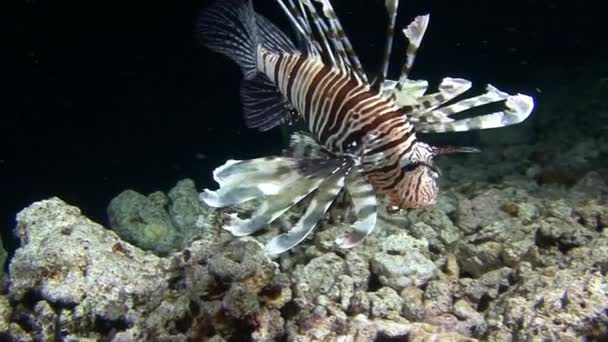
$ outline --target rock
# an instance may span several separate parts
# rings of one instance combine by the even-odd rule
[[[145,253],[131,245],[122,241],[113,233],[81,216],[80,211],[76,208],[68,206],[56,198],[46,201],[38,202],[17,215],[17,233],[21,240],[22,247],[17,250],[10,266],[11,281],[10,294],[14,300],[20,300],[33,289],[56,305],[73,305],[82,301],[95,301],[103,299],[104,305],[94,309],[96,314],[114,320],[128,307],[129,303],[125,303],[125,297],[153,295],[167,278],[166,274],[168,263],[162,259]],[[120,286],[128,280],[133,280],[129,287]]]
[[[336,203],[311,237],[297,248],[272,261],[264,255],[262,244],[299,219],[304,207],[299,205],[254,237],[236,238],[220,228],[222,212],[199,205],[194,182],[185,179],[167,194],[156,192],[138,199],[154,213],[163,217],[177,237],[163,250],[151,250],[162,258],[139,250],[99,226],[77,234],[86,219],[75,213],[73,223],[63,224],[62,235],[49,234],[33,243],[25,238],[21,253],[28,255],[14,261],[10,297],[0,295],[0,339],[27,340],[53,340],[57,325],[65,332],[64,340],[83,341],[109,340],[122,341],[154,339],[168,341],[285,340],[310,341],[409,340],[495,341],[516,340],[599,340],[608,334],[607,302],[608,236],[606,229],[606,169],[591,170],[608,152],[606,134],[572,141],[562,157],[563,141],[545,142],[541,131],[536,146],[500,146],[485,148],[484,154],[457,156],[438,161],[444,172],[438,204],[432,207],[389,216],[381,205],[376,229],[360,246],[345,250],[335,246],[334,239],[350,229],[353,218],[341,203]],[[109,257],[91,265],[80,261],[79,256],[98,255],[101,247],[107,254],[122,253],[133,265],[115,264]],[[43,229],[33,220],[20,222],[23,231],[40,237]],[[66,205],[60,214],[35,219],[51,227],[65,219]],[[255,209],[260,201],[250,201],[231,210],[241,213]],[[106,272],[115,278],[110,290],[89,285],[108,282],[101,273]],[[109,253],[103,235],[121,243]],[[137,266],[153,273],[154,277],[139,279]],[[146,264],[146,258],[157,260],[155,266]],[[74,289],[56,279],[71,281]]]
[[[553,217],[560,219],[564,221],[570,221],[573,216],[573,209],[570,204],[563,199],[560,199],[555,201],[551,201],[545,205],[544,212],[545,216]]]
[[[577,221],[579,222],[587,228],[596,231],[603,231],[608,225],[608,205],[599,203],[595,200],[590,200],[585,202],[581,205],[575,208],[575,213]]]
[[[410,226],[409,231],[413,236],[419,239],[424,239],[428,241],[430,249],[436,253],[440,254],[444,254],[447,247],[462,237],[462,234],[459,228],[455,226],[451,219],[447,215],[447,211],[442,210],[438,207],[431,207],[413,213],[409,215],[410,219],[414,223]],[[446,210],[455,211],[454,203],[449,206],[445,204]]]
[[[172,222],[178,231],[182,234],[184,242],[183,246],[199,237],[203,227],[196,223],[200,218],[209,216],[212,212],[209,208],[202,205],[199,199],[199,194],[193,181],[189,179],[185,179],[178,182],[175,187],[170,190],[168,194],[170,201],[169,207],[169,212]]]
[[[272,310],[262,309],[256,316],[255,320],[257,324],[257,328],[251,335],[252,341],[276,341],[281,339],[285,333],[284,324],[285,322],[279,310]]]
[[[18,340],[54,340],[59,326],[65,340],[105,340],[126,341],[155,339],[177,341],[209,339],[223,340],[255,337],[275,339],[283,335],[280,309],[291,300],[290,283],[265,254],[262,245],[250,240],[231,240],[226,244],[220,233],[208,234],[188,249],[167,258],[158,257],[120,240],[116,234],[90,221],[81,215],[78,209],[67,205],[57,198],[36,203],[18,214],[17,232],[22,244],[10,264],[10,303],[0,296],[0,336]]]
[[[348,312],[354,314],[358,314],[362,313],[369,314],[370,307],[371,305],[369,297],[367,293],[361,290],[356,290],[351,299],[351,303]]]
[[[530,286],[541,286],[535,292],[535,297],[525,296],[517,296],[514,292],[504,302],[490,309],[490,316],[495,318],[499,311],[505,316],[499,325],[501,331],[503,326],[508,329],[514,329],[513,338],[527,338],[571,340],[578,340],[578,335],[591,333],[597,327],[605,326],[608,321],[608,317],[604,311],[597,311],[601,309],[605,310],[608,306],[604,292],[608,289],[605,282],[599,274],[587,274],[580,278],[571,276],[563,271],[558,271],[549,283],[545,280]],[[523,280],[535,282],[542,280],[533,277]],[[525,330],[516,327],[526,327]]]
[[[521,240],[517,240],[508,242],[504,245],[500,256],[504,264],[509,267],[514,267],[518,265],[520,261],[527,259],[532,259],[533,257],[528,257],[529,255],[537,253],[537,249],[535,245],[535,241],[532,236]]]
[[[181,236],[172,223],[170,217],[165,208],[158,204],[158,199],[156,201],[134,191],[130,190],[125,190],[110,202],[107,211],[110,225],[115,232],[123,239],[143,249],[150,250],[157,254],[162,256],[176,250],[176,245],[180,243]],[[158,194],[153,197],[158,198]]]
[[[37,293],[44,302],[75,312],[87,308],[80,329],[89,330],[91,335],[86,334],[82,337],[95,337],[95,330],[91,324],[102,321],[109,325],[116,325],[118,331],[124,330],[127,324],[131,324],[141,318],[145,310],[158,305],[161,300],[158,296],[166,286],[168,279],[168,262],[153,255],[148,254],[118,238],[115,234],[81,216],[80,211],[76,208],[68,206],[57,198],[45,201],[37,202],[17,215],[17,231],[22,247],[17,250],[10,264],[10,283],[9,294],[14,301],[23,301],[29,293]],[[147,303],[141,307],[138,298],[146,298]],[[67,331],[74,334],[83,332]]]
[[[34,308],[34,314],[31,321],[35,322],[36,328],[38,330],[38,334],[44,341],[52,340],[56,338],[56,328],[55,324],[56,318],[56,313],[52,306],[48,302],[44,301],[39,301]]]
[[[437,327],[443,331],[455,331],[458,327],[458,319],[452,314],[448,313],[444,313],[436,316],[432,316],[425,319],[425,323],[428,323],[435,327]]]
[[[556,149],[556,147],[544,145],[538,148],[543,154],[555,156],[551,158],[544,157],[543,163],[543,171],[538,179],[542,183],[557,183],[571,185],[580,181],[591,169],[593,165],[601,161],[602,141],[589,137],[583,137],[569,144],[566,149],[562,148]]]
[[[425,316],[424,303],[424,291],[414,286],[410,286],[403,289],[400,293],[403,303],[402,312],[405,318],[409,320],[416,321],[420,321],[424,320]]]
[[[143,249],[151,251],[160,256],[166,256],[170,253],[180,250],[205,235],[205,230],[211,229],[216,217],[215,211],[201,204],[194,182],[188,178],[178,182],[176,186],[168,192],[168,196],[162,192],[158,191],[146,196],[131,190],[124,191],[112,200],[107,209],[110,226],[123,239]]]
[[[460,321],[458,324],[458,328],[457,330],[461,333],[466,335],[471,334],[475,336],[482,336],[485,334],[487,327],[485,320],[482,314],[477,311],[465,300],[462,299],[455,302],[453,306],[453,313]]]
[[[501,266],[500,256],[503,250],[503,246],[499,243],[494,241],[490,241],[479,244],[472,244],[465,242],[459,245],[459,257],[462,261],[461,270],[475,278],[482,276],[483,274]]]
[[[514,280],[513,270],[507,267],[504,267],[499,269],[492,271],[486,273],[478,279],[464,278],[460,278],[460,286],[464,293],[473,303],[478,303],[479,308],[477,309],[483,311],[483,307],[488,304],[485,301],[493,299],[497,299],[499,295],[505,292]]]
[[[439,252],[445,252],[445,246],[439,239],[439,234],[431,226],[424,222],[416,222],[410,226],[409,231],[413,237],[420,239],[425,239],[429,244],[429,249]]]
[[[329,293],[331,289],[339,292],[336,281],[338,275],[343,274],[345,270],[345,261],[334,253],[328,253],[312,259],[307,265],[297,265],[292,275],[294,284],[294,294],[297,305],[302,309],[311,309],[314,305],[316,297],[320,295]],[[336,289],[332,289],[335,285]]]
[[[351,306],[351,300],[355,293],[355,289],[354,282],[352,278],[346,275],[340,275],[337,280],[338,284],[339,292],[339,298],[338,298],[342,311],[347,311]]]
[[[597,199],[608,194],[608,185],[602,176],[598,172],[594,171],[590,171],[583,176],[571,189],[571,194],[572,192],[574,198],[578,198]]]
[[[446,257],[445,267],[444,272],[449,279],[454,280],[458,279],[460,276],[460,267],[458,264],[457,258],[454,254],[450,253]]]
[[[12,309],[9,300],[6,296],[0,296],[0,336],[6,332],[7,332],[11,324],[10,320],[11,318]]]
[[[455,244],[456,250],[456,257],[460,260],[462,271],[469,276],[475,277],[479,277],[484,273],[502,266],[516,266],[520,261],[534,259],[538,250],[536,245],[538,226],[537,221],[530,221],[526,218],[512,217],[507,219],[497,220],[476,232],[460,240]]]
[[[471,199],[464,198],[460,198],[456,214],[456,225],[467,233],[471,233],[492,223],[498,219],[505,219],[509,215],[500,208],[506,201],[505,191],[491,188],[487,190]]]
[[[353,285],[356,289],[360,289],[367,290],[368,285],[370,278],[371,273],[369,263],[367,259],[358,253],[347,253],[345,260],[345,265],[347,274],[351,277],[353,281]]]
[[[566,221],[550,217],[541,221],[538,231],[538,239],[541,244],[556,244],[563,251],[586,244],[599,235],[597,232],[588,229],[570,219]]]
[[[371,305],[370,313],[370,317],[377,318],[388,318],[394,316],[399,316],[402,308],[403,302],[402,298],[391,288],[386,287],[382,287],[377,291],[369,294],[370,301]]]
[[[415,239],[406,234],[401,233],[384,242],[383,251],[374,254],[371,260],[371,268],[373,273],[376,274],[381,284],[392,288],[399,291],[408,286],[419,286],[436,276],[438,272],[438,267],[425,255],[429,255],[428,246],[426,240]]]
[[[502,210],[506,212],[512,216],[517,218],[524,224],[529,224],[531,223],[540,216],[540,210],[536,204],[530,201],[509,201],[502,205]]]
[[[453,298],[452,300],[453,292],[452,285],[446,281],[440,280],[431,280],[428,284],[424,292],[424,313],[425,317],[436,316],[450,312],[452,310]]]
[[[8,276],[4,271],[6,262],[8,257],[8,253],[7,252],[4,248],[3,242],[1,236],[0,239],[0,265],[1,269],[0,274],[0,292],[5,292],[5,290],[8,284]]]
[[[407,321],[396,321],[381,319],[371,319],[365,315],[361,314],[354,317],[349,331],[349,335],[354,337],[355,336],[362,341],[370,341],[398,339],[407,339],[414,330],[416,330],[416,327]]]

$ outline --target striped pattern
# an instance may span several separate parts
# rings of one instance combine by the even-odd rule
[[[269,21],[253,11],[251,0],[220,0],[201,17],[200,32],[210,48],[228,56],[240,66],[245,78],[241,90],[245,120],[249,127],[266,130],[285,122],[293,110],[305,121],[312,136],[297,134],[293,135],[288,156],[228,162],[213,173],[221,188],[215,191],[205,190],[201,195],[202,200],[213,207],[225,207],[258,198],[262,202],[249,219],[243,219],[231,214],[226,229],[236,236],[249,235],[268,225],[296,204],[310,198],[306,211],[297,224],[286,233],[272,239],[266,246],[267,254],[279,254],[294,247],[308,236],[343,189],[349,194],[356,219],[350,232],[335,241],[344,248],[354,247],[371,233],[377,220],[378,197],[386,197],[389,211],[424,207],[435,203],[438,193],[436,180],[439,175],[433,164],[433,157],[450,153],[479,151],[473,148],[433,147],[417,140],[415,132],[436,133],[500,127],[522,122],[534,108],[532,98],[519,94],[512,96],[489,85],[486,94],[456,102],[452,101],[471,87],[470,81],[454,78],[443,79],[436,93],[427,94],[428,82],[408,78],[429,21],[429,15],[418,16],[403,32],[409,43],[399,80],[386,79],[399,0],[384,0],[388,16],[388,27],[381,67],[375,82],[371,86],[329,0],[276,0],[287,15],[298,36],[299,50]],[[485,104],[503,101],[506,108],[502,111],[474,117],[456,119],[453,115]]]
[[[373,188],[359,168],[354,168],[349,174],[346,180],[346,188],[351,199],[353,212],[357,218],[356,222],[352,225],[352,231],[344,236],[338,237],[335,242],[342,248],[350,248],[356,246],[368,236],[374,229],[377,219],[377,199]]]
[[[372,87],[376,91],[380,90],[387,77],[391,54],[392,50],[394,30],[396,21],[397,11],[399,0],[386,0],[385,5],[387,12],[389,20],[385,38],[385,43],[383,56],[379,74],[377,78],[374,82]]]
[[[214,178],[220,185],[220,189],[215,191],[205,190],[200,195],[201,200],[213,207],[225,207],[243,203],[253,199],[260,199],[261,201],[256,210],[249,219],[241,219],[235,214],[230,215],[229,220],[224,228],[236,236],[242,236],[249,235],[265,227],[313,192],[321,192],[328,191],[335,196],[342,186],[346,174],[352,166],[352,162],[346,158],[338,159],[299,159],[287,157],[268,157],[242,161],[231,160],[214,172]],[[328,183],[328,179],[334,179],[329,183],[341,185],[339,189],[335,190],[335,186]],[[327,207],[320,207],[324,213]],[[320,214],[315,210],[314,215]],[[333,201],[332,197],[328,205]]]
[[[403,108],[399,108],[393,101],[371,90],[369,85],[359,82],[336,70],[316,60],[299,55],[283,54],[260,49],[260,68],[266,75],[280,90],[297,111],[301,113],[311,132],[324,147],[338,156],[349,155],[359,158],[365,171],[378,194],[386,194],[394,206],[409,202],[417,208],[430,200],[426,196],[434,191],[413,191],[409,188],[403,188],[402,184],[408,184],[415,188],[413,179],[419,179],[422,185],[433,182],[427,174],[431,170],[425,167],[416,178],[406,179],[407,172],[402,169],[403,160],[420,160],[432,166],[432,151],[428,145],[418,142],[415,135],[414,127],[409,121]],[[421,197],[404,201],[405,192]]]
[[[438,189],[435,181],[438,177],[438,173],[433,169],[432,162],[433,150],[429,145],[418,142],[416,143],[412,142],[407,150],[401,152],[408,155],[409,164],[405,165],[398,164],[399,159],[367,172],[368,179],[375,189],[378,194],[382,194],[386,196],[389,203],[397,209],[405,209],[425,207],[434,203],[436,198]]]
[[[336,155],[350,155],[359,158],[377,192],[387,194],[393,204],[416,202],[418,207],[428,199],[403,202],[403,192],[413,192],[404,187],[395,192],[394,185],[409,184],[413,181],[404,179],[406,174],[401,167],[404,160],[422,160],[428,164],[432,164],[432,149],[419,149],[425,145],[416,140],[414,126],[409,122],[405,113],[391,100],[371,90],[369,85],[358,82],[344,74],[317,61],[303,56],[277,53],[262,49],[260,53],[260,68],[266,75],[280,90],[297,111],[301,113],[310,130],[324,147]]]
[[[345,178],[352,166],[351,160],[346,159],[342,159],[339,167],[334,170],[331,175],[325,178],[315,193],[303,216],[299,220],[288,232],[277,236],[267,243],[266,248],[266,253],[270,255],[277,255],[294,247],[306,238],[312,231],[327,211],[344,186]]]
[[[408,41],[408,46],[406,52],[406,63],[403,65],[399,82],[401,86],[407,81],[409,73],[411,70],[418,50],[429,23],[429,15],[423,15],[415,18],[415,19],[403,32]]]
[[[365,139],[370,140],[370,132],[381,133],[384,145],[388,144],[387,138],[400,139],[403,143],[413,132],[413,126],[409,124],[406,115],[394,102],[371,90],[369,85],[358,82],[338,71],[315,60],[299,55],[278,54],[262,49],[261,54],[261,69],[280,90],[296,110],[301,113],[311,131],[322,145],[333,152],[339,154],[352,153]],[[376,148],[381,146],[378,141],[374,141]]]
[[[328,65],[347,75],[359,82],[367,83],[367,76],[356,53],[355,52],[337,17],[329,0],[286,0],[289,4],[285,4],[284,0],[277,0],[280,5],[290,20],[296,31],[301,34],[297,37],[306,43],[304,48],[307,57],[321,61],[321,56],[327,60]],[[321,12],[318,12],[314,2],[321,4]],[[319,41],[314,37],[318,37]],[[299,5],[295,4],[296,1]]]

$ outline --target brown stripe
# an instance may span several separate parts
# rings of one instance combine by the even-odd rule
[[[331,125],[327,125],[322,131],[320,139],[323,144],[332,136],[338,132],[340,127],[344,122],[346,115],[350,110],[353,107],[360,102],[372,96],[371,93],[367,92],[366,91],[348,99],[343,105],[343,103],[348,92],[352,90],[358,86],[358,83],[352,80],[348,80],[342,87],[336,96],[328,112],[332,117]],[[342,107],[338,113],[335,112],[342,106]]]
[[[325,78],[320,81],[318,87],[320,87],[317,92],[317,97],[312,103],[318,105],[313,108],[311,115],[314,115],[311,120],[313,120],[311,127],[311,130],[318,136],[321,134],[318,132],[323,130],[325,126],[321,126],[323,122],[327,123],[332,117],[330,112],[326,108],[328,102],[331,107],[332,103],[331,100],[336,91],[336,87],[340,88],[340,84],[344,79],[342,75],[332,71],[328,83],[322,83],[327,79]]]
[[[290,103],[294,103],[292,98],[291,95],[293,86],[296,79],[297,77],[299,82],[300,81],[304,79],[299,75],[299,73],[300,69],[306,60],[306,58],[302,56],[299,56],[289,75],[289,78],[286,89],[286,95],[290,102]]]
[[[418,200],[418,195],[420,191],[420,187],[421,187],[423,182],[422,181],[421,179],[423,175],[423,173],[421,173],[417,178],[416,183],[414,195],[416,198],[414,199]]]
[[[331,68],[325,65],[323,65],[317,72],[313,78],[309,86],[305,95],[304,104],[304,111],[303,115],[305,115],[306,119],[310,123],[312,113],[311,112],[312,101],[312,97],[314,93],[317,88],[318,83],[331,71]]]
[[[397,118],[403,115],[400,111],[397,110],[380,116],[378,116],[370,123],[362,127],[362,130],[366,132],[366,133],[370,132],[374,130],[383,123],[388,120],[390,120],[394,118]]]
[[[392,124],[386,129],[384,130],[388,133],[385,133],[390,136],[391,132],[395,129],[402,127],[406,125],[406,122],[401,120],[394,120],[396,121]],[[412,127],[410,124],[410,130],[409,128],[408,133],[412,131]]]
[[[394,178],[392,182],[387,186],[383,187],[383,190],[386,191],[394,190],[400,182],[404,179],[405,175],[405,173],[402,168],[401,170],[400,168],[398,175],[394,176]]]
[[[415,140],[410,144],[402,151],[400,151],[398,158],[397,158],[395,163],[389,164],[382,167],[373,169],[373,171],[383,173],[390,172],[393,168],[398,167],[398,163],[403,159],[406,154],[410,152],[416,142],[416,140]],[[369,155],[366,152],[365,156]]]
[[[317,85],[316,98],[312,101],[311,115],[314,115],[310,118],[315,122],[311,122],[311,130],[316,136],[321,129],[323,124],[328,118],[328,114],[326,110],[324,110],[329,99],[331,99],[332,95],[335,91],[335,85],[342,79],[341,75],[335,72],[332,72],[322,79],[321,79]]]
[[[370,172],[374,172],[382,174],[384,174],[391,171],[392,170],[397,167],[398,162],[395,163],[386,165],[380,168],[376,168],[372,170],[370,170]]]
[[[402,135],[401,137],[397,138],[389,136],[384,139],[385,140],[386,140],[390,139],[391,141],[383,145],[377,147],[365,154],[370,155],[372,155],[386,150],[397,146],[407,141],[407,139],[411,136],[411,132]]]
[[[281,63],[283,61],[284,55],[282,54],[277,54],[277,58],[276,63],[275,62],[273,73],[274,71],[273,77],[274,75],[274,81],[275,85],[279,86],[279,77],[280,73]]]

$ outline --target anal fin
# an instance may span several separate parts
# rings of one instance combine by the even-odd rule
[[[245,122],[247,127],[265,131],[273,128],[287,121],[292,111],[288,101],[280,92],[278,88],[262,73],[258,73],[256,76],[248,80],[243,80],[241,87],[241,99],[243,107]]]

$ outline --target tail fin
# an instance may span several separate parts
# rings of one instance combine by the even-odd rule
[[[212,50],[225,55],[230,58],[239,65],[244,75],[245,79],[253,79],[257,73],[257,49],[261,42],[258,33],[258,28],[256,22],[256,17],[251,0],[217,0],[214,4],[204,10],[199,19],[197,28],[204,45]]]

